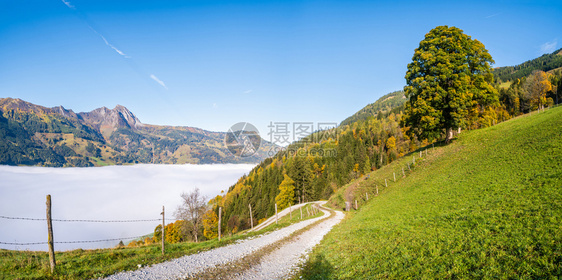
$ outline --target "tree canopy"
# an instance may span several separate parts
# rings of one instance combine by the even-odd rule
[[[439,26],[430,31],[420,43],[414,54],[405,76],[407,84],[404,88],[405,94],[409,99],[405,106],[405,113],[402,121],[404,126],[410,127],[409,133],[417,136],[421,139],[436,139],[442,135],[443,130],[447,131],[447,140],[452,139],[452,129],[467,127],[467,120],[470,113],[476,108],[497,102],[497,92],[492,85],[493,77],[490,64],[494,61],[482,43],[463,33],[461,29],[455,27]]]

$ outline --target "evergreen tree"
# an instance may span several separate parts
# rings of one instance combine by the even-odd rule
[[[370,159],[368,155],[366,155],[365,158],[365,162],[364,169],[363,173],[366,174],[370,172],[371,172],[371,164]]]

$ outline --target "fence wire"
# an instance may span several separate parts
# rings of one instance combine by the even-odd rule
[[[51,219],[51,221],[56,222],[78,222],[101,223],[124,223],[147,222],[161,222],[163,219],[145,219],[123,220],[105,220],[83,219]],[[120,238],[116,238],[96,240],[82,241],[55,241],[54,244],[70,244],[93,243],[106,242],[113,241],[128,240],[141,238],[147,235],[143,235],[141,236],[128,237]],[[0,219],[15,220],[38,221],[47,221],[47,218],[37,218],[19,217],[1,216],[0,214]],[[0,244],[9,245],[25,246],[34,245],[45,245],[49,242],[29,242],[25,243],[13,242],[6,242],[0,241]],[[179,219],[173,218],[169,218],[164,221],[176,221]]]
[[[61,222],[81,222],[104,223],[117,223],[140,222],[151,222],[162,221],[162,219],[148,219],[126,220],[99,220],[77,219],[51,219],[52,221]],[[20,217],[16,217],[0,216],[0,218],[5,219],[18,220],[41,221],[45,221],[48,219],[44,218],[34,218]],[[164,219],[167,221],[175,221],[179,219],[177,219]]]
[[[141,238],[147,236],[145,235],[141,236],[129,237],[120,238],[104,239],[99,240],[83,241],[58,241],[52,242],[55,244],[74,244],[89,243],[93,243],[106,242],[113,241],[128,240]],[[22,246],[31,245],[44,245],[49,243],[47,242],[33,242],[27,243],[7,242],[0,242],[0,244],[11,245],[18,245]]]

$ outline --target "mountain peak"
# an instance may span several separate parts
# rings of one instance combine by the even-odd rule
[[[124,106],[118,104],[115,107],[112,111],[119,113],[126,121],[129,125],[131,128],[135,128],[139,126],[143,126],[143,125],[137,117],[129,110]]]
[[[109,110],[106,106],[99,108],[95,109],[90,112],[79,113],[83,120],[88,123],[96,127],[106,136],[110,135],[111,133],[119,128],[128,128],[135,129],[139,127],[144,126],[136,116],[125,107],[121,105],[116,105],[114,109]]]

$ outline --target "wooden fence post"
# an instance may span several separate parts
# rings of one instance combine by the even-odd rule
[[[377,185],[376,187],[376,194],[377,196],[379,192],[378,187]]]
[[[46,213],[48,229],[48,246],[50,263],[51,273],[54,273],[56,264],[54,248],[53,232],[52,228],[51,209],[51,195],[47,195],[46,200],[47,198],[46,205],[47,206]]]
[[[420,156],[418,157],[422,158],[422,151],[420,151]]]
[[[292,206],[290,203],[290,218],[292,221]]]
[[[396,179],[395,172],[393,172],[394,180],[395,183],[396,181]]]
[[[275,210],[276,220],[276,224],[278,224],[278,215],[277,206],[277,202],[275,205]]]
[[[251,204],[249,204],[250,217],[251,225],[252,230],[253,228],[253,224],[252,211]]]
[[[369,199],[368,194],[367,192],[366,194],[366,200],[368,200]]]
[[[303,219],[303,215],[302,208],[303,206],[300,207],[301,221]]]
[[[357,200],[355,200],[355,209],[358,210],[358,207]]]
[[[161,241],[161,245],[162,255],[166,254],[165,253],[165,208],[163,205],[162,212],[162,229],[161,234],[162,232]]]
[[[385,187],[388,187],[387,183],[387,179],[385,179]]]
[[[222,211],[222,207],[219,207],[219,211],[218,228],[218,241],[222,240],[221,239],[221,221]]]

